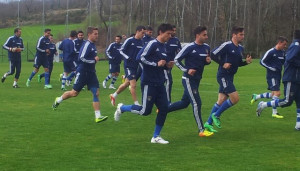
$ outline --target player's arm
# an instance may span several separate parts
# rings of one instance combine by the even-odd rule
[[[299,42],[296,42],[295,44],[288,49],[286,56],[286,62],[288,62],[292,65],[297,66],[295,67],[300,67],[300,47]]]
[[[109,59],[113,59],[114,58],[110,55],[112,48],[113,43],[111,43],[108,48],[107,48],[105,52],[106,52],[106,54]]]
[[[41,37],[38,41],[37,46],[36,47],[37,51],[45,53],[47,49],[47,48],[46,44],[43,48],[43,45],[42,40],[45,38]]]
[[[79,57],[82,62],[87,63],[93,64],[91,63],[96,63],[97,57],[96,59],[97,55],[97,54],[94,55],[94,59],[88,59],[88,55],[91,50],[90,43],[85,43],[83,48],[81,48],[81,50],[79,54]]]
[[[276,68],[275,68],[271,66],[269,61],[270,61],[273,55],[273,53],[271,53],[272,49],[271,49],[267,51],[261,59],[260,62],[261,65],[266,68],[272,71],[276,71]]]
[[[154,66],[152,67],[156,67],[160,65],[161,65],[161,63],[153,61],[153,57],[152,59],[151,54],[154,54],[153,51],[155,52],[156,48],[155,49],[155,44],[152,42],[150,42],[140,50],[137,56],[137,60],[144,64],[145,65]]]
[[[20,38],[21,44],[19,48],[18,46],[17,52],[20,52],[24,50],[25,49],[24,46],[22,38]]]
[[[126,59],[130,59],[130,57],[129,56],[125,54],[125,52],[128,48],[130,45],[131,41],[129,41],[133,39],[129,38],[128,40],[127,38],[121,47],[120,50],[120,54]]]
[[[13,38],[9,37],[3,46],[3,48],[9,51],[13,51],[12,50],[13,47],[11,47],[12,45],[12,39]]]
[[[64,41],[63,41],[59,44],[59,48],[58,49],[62,51],[63,51],[63,45]]]
[[[226,52],[226,42],[224,43],[218,47],[213,50],[210,54],[211,59],[220,65],[223,65],[228,62],[226,59],[222,59],[223,54]]]
[[[180,70],[184,72],[188,72],[189,69],[183,64],[182,60],[188,57],[188,55],[190,51],[189,45],[186,45],[176,56],[174,59],[175,64]]]

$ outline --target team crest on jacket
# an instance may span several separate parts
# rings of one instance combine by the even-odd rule
[[[153,96],[147,96],[147,101],[151,101],[152,97]]]

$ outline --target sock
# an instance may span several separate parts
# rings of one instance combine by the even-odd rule
[[[49,72],[45,72],[45,85],[48,85],[49,83]]]
[[[62,88],[65,88],[66,78],[67,77],[63,75],[62,80]]]
[[[62,96],[60,97],[56,100],[57,103],[61,103],[63,100]]]
[[[278,107],[273,106],[272,109],[272,114],[277,114],[278,113],[277,108]],[[273,96],[272,99],[274,100],[279,99],[277,96]]]
[[[262,106],[263,108],[268,107],[278,107],[278,105],[279,99],[277,99],[267,102],[262,103]]]
[[[6,73],[2,76],[5,78],[6,78],[8,74]]]
[[[113,92],[113,97],[116,98],[118,94],[115,92],[114,94]]]
[[[217,103],[215,103],[211,111],[211,113],[207,121],[208,124],[212,125],[213,121],[211,115],[217,111],[220,107]]]
[[[216,118],[217,117],[220,117],[222,113],[223,112],[232,106],[233,106],[232,101],[231,103],[230,99],[228,99],[224,102],[223,103],[220,107],[215,113]]]
[[[111,74],[110,74],[105,78],[105,82],[107,82],[110,78],[111,80]]]
[[[263,93],[261,94],[256,96],[256,99],[265,98],[272,98],[272,94],[270,93]]]
[[[115,85],[114,84],[116,81],[118,77],[114,76],[112,78],[111,85]]]
[[[132,107],[132,105],[123,105],[120,107],[121,111],[122,112],[130,112]]]
[[[153,136],[155,138],[160,135],[160,134],[162,127],[163,126],[156,125],[155,128]]]
[[[34,76],[35,76],[36,72],[34,71],[33,71],[28,79],[29,80],[31,81]]]
[[[139,105],[140,106],[139,102],[137,101],[134,102],[135,105]]]
[[[96,110],[95,113],[95,118],[100,118],[101,114],[100,110]]]
[[[18,82],[14,81],[13,86],[17,85],[17,83]]]

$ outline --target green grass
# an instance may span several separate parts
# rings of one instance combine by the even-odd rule
[[[55,97],[61,95],[60,84],[57,77],[62,70],[62,63],[55,63],[52,79],[53,90],[43,90],[43,83],[37,83],[35,76],[29,89],[25,87],[25,82],[32,70],[32,63],[23,62],[21,76],[19,82],[21,89],[12,89],[13,76],[8,77],[4,84],[0,83],[0,170],[126,170],[198,170],[300,170],[300,133],[294,130],[296,111],[295,104],[287,108],[278,108],[279,112],[286,117],[281,120],[271,118],[271,109],[266,109],[260,118],[256,117],[255,111],[257,103],[251,107],[250,102],[251,94],[266,92],[265,70],[255,60],[253,64],[240,68],[238,73],[235,77],[235,84],[240,96],[240,102],[235,106],[224,112],[222,116],[222,128],[212,137],[200,138],[197,133],[197,128],[190,105],[187,109],[169,113],[161,136],[170,141],[168,145],[153,144],[149,143],[154,129],[156,115],[154,111],[150,116],[144,117],[127,113],[122,116],[119,122],[113,121],[113,114],[116,108],[111,106],[108,95],[114,91],[107,89],[100,88],[101,113],[110,117],[107,121],[98,124],[94,123],[94,115],[91,103],[93,98],[89,91],[82,91],[78,97],[63,102],[56,111],[52,110],[51,106]],[[205,68],[205,72],[199,88],[202,100],[202,117],[205,122],[212,106],[217,99],[218,86],[216,79],[217,64],[213,63]],[[174,85],[172,97],[173,101],[180,100],[183,90],[181,83],[181,73],[176,67],[173,71]],[[105,60],[97,63],[97,73],[101,83],[108,73],[108,64]],[[132,103],[130,94],[127,90],[118,96],[117,102],[128,104]],[[0,65],[0,74],[4,73],[8,67],[8,63],[3,61]],[[120,86],[120,78],[116,84]],[[140,90],[137,95],[141,97]]]

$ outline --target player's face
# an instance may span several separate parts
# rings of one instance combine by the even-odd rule
[[[164,42],[166,42],[170,39],[173,32],[172,30],[169,30],[165,32],[164,33],[160,32],[161,40]]]
[[[93,42],[93,43],[97,41],[98,41],[98,30],[92,30],[94,31],[90,34],[89,35],[89,40]]]
[[[196,39],[198,40],[195,40],[199,42],[198,43],[202,44],[206,42],[208,39],[208,37],[207,30],[205,30],[200,33],[196,35]]]
[[[142,31],[137,31],[135,37],[138,39],[142,39],[143,35],[144,37],[145,30],[140,30]]]
[[[172,37],[175,37],[176,33],[176,28],[173,28]]]
[[[280,42],[278,43],[279,47],[279,50],[283,50],[287,48],[287,41],[282,41],[284,42]]]
[[[49,36],[50,42],[53,42],[53,36]]]
[[[153,31],[151,30],[147,30],[146,34],[151,37],[153,33]]]
[[[84,39],[84,34],[83,33],[79,33],[77,36],[78,39],[80,40]]]
[[[21,35],[21,32],[23,31],[19,30],[17,30],[19,31],[14,34],[18,37],[22,36]]]
[[[44,36],[48,38],[50,37],[51,31],[48,31],[44,33]]]
[[[242,43],[244,39],[245,34],[244,31],[242,32],[240,32],[236,34],[233,34],[233,36],[236,40],[238,43]]]
[[[115,42],[119,44],[121,41],[120,37],[116,37],[115,40]]]

